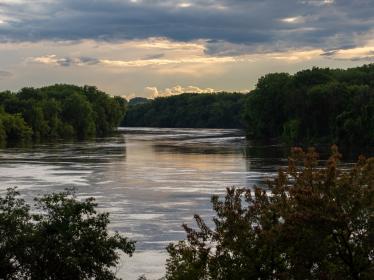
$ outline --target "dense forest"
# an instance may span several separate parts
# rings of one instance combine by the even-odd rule
[[[260,78],[254,90],[247,94],[220,93],[212,94],[184,94],[176,96],[158,98],[151,100],[137,99],[130,103],[128,112],[122,124],[128,126],[175,127],[230,128],[246,128],[248,137],[252,139],[277,139],[292,144],[337,143],[341,146],[374,146],[374,64],[344,70],[340,69],[316,68],[300,71],[293,75],[286,73],[273,73]]]
[[[19,92],[15,93],[7,91],[0,93],[0,143],[15,141],[21,141],[69,138],[82,139],[94,136],[104,136],[113,132],[123,118],[127,105],[127,101],[120,97],[112,97],[94,87],[88,86],[81,87],[70,85],[56,85],[37,89],[33,88],[23,88]]]
[[[245,101],[245,95],[238,93],[228,93],[223,92],[212,94],[205,94],[187,93],[179,95],[167,97],[162,97],[147,101],[137,98],[135,103],[130,100],[128,111],[122,125],[127,126],[173,127],[208,128],[239,128],[243,127],[242,117]]]
[[[256,88],[248,95],[244,113],[249,137],[254,138],[281,138],[288,143],[305,143],[313,144],[326,142],[331,143],[337,143],[341,146],[374,146],[374,64],[345,70],[337,69],[325,69],[317,68],[301,71],[293,75],[282,73],[269,74],[259,79]]]

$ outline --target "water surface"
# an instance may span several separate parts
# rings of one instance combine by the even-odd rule
[[[79,197],[83,198],[92,196],[97,199],[100,209],[111,213],[111,230],[117,230],[137,241],[134,258],[123,258],[118,275],[126,279],[135,279],[143,273],[150,279],[157,279],[163,275],[166,256],[165,248],[169,242],[184,239],[185,235],[181,227],[182,223],[193,224],[192,220],[193,214],[197,213],[209,220],[212,215],[210,200],[212,194],[224,194],[225,188],[230,186],[251,187],[274,175],[279,166],[285,165],[285,149],[279,146],[259,146],[246,142],[243,132],[239,130],[126,128],[121,130],[121,134],[114,137],[85,142],[42,144],[24,148],[11,148],[0,150],[0,192],[4,192],[7,187],[17,186],[23,196],[28,200],[40,194],[63,190],[67,187],[76,187]]]

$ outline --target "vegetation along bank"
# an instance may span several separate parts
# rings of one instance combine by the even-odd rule
[[[95,136],[105,136],[110,134],[117,128],[125,113],[127,105],[127,101],[120,97],[112,97],[94,87],[89,86],[81,87],[70,85],[55,85],[37,89],[31,88],[24,88],[17,93],[13,93],[9,91],[0,92],[0,142],[17,142],[34,140],[34,141],[50,139],[83,139]]]
[[[298,72],[293,75],[286,73],[272,73],[260,78],[254,90],[247,94],[231,93],[199,94],[185,94],[167,97],[162,97],[151,100],[137,98],[133,103],[130,99],[128,111],[122,125],[127,126],[223,128],[245,128],[250,139],[277,139],[290,144],[301,144],[336,143],[342,146],[374,146],[374,64],[344,70],[340,69],[328,69],[314,68]]]

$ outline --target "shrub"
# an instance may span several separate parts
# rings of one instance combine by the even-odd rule
[[[210,228],[197,214],[195,218],[198,228],[194,229],[186,225],[183,226],[187,234],[187,240],[174,244],[170,244],[167,249],[169,254],[166,279],[374,279],[374,158],[367,159],[360,157],[356,165],[350,171],[337,168],[340,156],[335,146],[332,155],[323,168],[318,165],[318,154],[311,148],[306,154],[300,149],[294,149],[288,168],[279,172],[277,178],[267,184],[267,188],[243,189],[229,188],[223,201],[213,195],[212,204],[216,215],[213,219],[214,228]]]
[[[19,193],[14,189],[8,189],[6,195],[0,198],[0,279],[117,279],[113,270],[118,264],[121,251],[131,256],[134,251],[134,242],[129,240],[118,233],[109,234],[107,227],[109,223],[109,213],[97,213],[95,209],[97,205],[92,198],[81,201],[77,200],[73,192],[69,191],[55,194],[46,195],[35,200],[38,214],[31,214],[29,205],[22,199],[18,197]]]

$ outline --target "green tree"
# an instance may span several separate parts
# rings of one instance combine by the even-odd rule
[[[49,132],[49,128],[48,123],[44,118],[42,107],[37,105],[33,102],[28,102],[27,106],[28,107],[23,110],[23,117],[26,123],[31,127],[33,134],[33,138],[38,140],[42,138],[43,137],[47,137]]]
[[[93,112],[91,104],[87,101],[85,97],[77,93],[75,93],[68,97],[64,102],[62,112],[63,120],[69,124],[73,127],[77,137],[81,139],[87,138],[87,137],[95,135],[95,125]]]
[[[7,141],[11,140],[16,141],[27,141],[31,139],[32,134],[32,130],[26,123],[23,118],[20,114],[13,114],[13,115],[5,113],[0,113],[0,118],[3,128],[5,132],[4,134]]]
[[[113,279],[117,279],[112,269],[118,265],[121,252],[130,255],[134,252],[134,242],[129,240],[118,233],[110,234],[107,228],[109,221],[109,213],[96,213],[97,205],[92,197],[81,202],[76,198],[74,193],[70,191],[54,194],[46,195],[35,200],[39,214],[30,214],[30,206],[17,196],[20,194],[13,189],[9,189],[5,197],[0,197],[0,234],[2,238],[0,242],[0,279]]]
[[[6,132],[4,127],[3,122],[0,117],[0,146],[5,144],[6,142],[6,136],[7,138]]]
[[[373,115],[374,86],[372,80],[374,76],[374,65],[365,65],[365,66],[344,70],[339,69],[319,68],[313,68],[309,70],[304,70],[292,75],[281,73],[268,74],[260,79],[255,89],[248,94],[246,105],[243,111],[247,129],[247,134],[251,138],[284,140],[289,143],[318,144],[323,143],[327,144],[336,143],[345,148],[358,147],[373,147],[372,123]]]
[[[0,196],[0,279],[27,279],[25,276],[26,268],[22,263],[25,253],[26,246],[25,245],[26,241],[31,234],[32,226],[30,222],[31,217],[29,211],[30,209],[23,199],[18,198],[19,193],[14,189],[8,189],[7,193],[3,196]]]
[[[47,98],[49,99],[45,99],[40,103],[41,109],[42,107],[44,117],[47,122],[47,128],[48,130],[44,132],[45,136],[45,137],[55,139],[61,137],[60,135],[63,135],[67,133],[59,133],[59,128],[63,125],[60,117],[62,108],[60,102],[59,102],[54,98]]]
[[[171,245],[167,248],[169,255],[166,279],[322,279],[373,279],[374,275],[374,158],[366,159],[362,157],[351,170],[342,170],[337,167],[340,155],[334,146],[332,155],[323,169],[318,164],[318,156],[314,150],[305,153],[300,149],[295,149],[287,169],[279,171],[279,175],[264,188],[246,189],[229,188],[224,200],[220,200],[217,196],[213,196],[212,201],[216,215],[213,219],[214,228],[208,227],[200,217],[196,215],[197,230],[184,224],[188,239]]]
[[[287,101],[285,97],[285,94],[290,83],[291,79],[290,75],[286,73],[275,73],[273,74],[269,74],[259,79],[255,90],[248,94],[245,114],[246,124],[248,130],[248,134],[252,137],[260,138],[263,137],[276,137],[282,134],[283,124],[286,118],[283,109]]]
[[[0,139],[2,143],[30,139],[29,133],[21,127],[31,128],[31,135],[33,140],[48,140],[60,138],[76,138],[83,139],[94,136],[105,136],[110,134],[115,131],[126,112],[127,106],[126,100],[120,97],[112,97],[90,86],[81,87],[70,85],[56,85],[37,89],[31,88],[23,88],[18,93],[13,93],[8,91],[0,92],[0,103],[1,109],[0,116],[2,125],[0,131]]]
[[[300,138],[300,120],[298,119],[292,119],[288,121],[283,125],[283,132],[282,137],[284,142],[292,144],[298,142]]]

